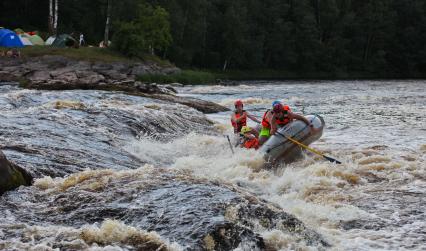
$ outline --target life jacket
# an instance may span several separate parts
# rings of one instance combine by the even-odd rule
[[[259,142],[257,138],[252,138],[254,139],[249,139],[245,140],[244,145],[245,148],[250,149],[252,148],[257,149],[259,148]]]
[[[266,128],[270,128],[271,127],[270,124],[266,118],[266,116],[270,110],[268,109],[264,114],[262,118],[262,123],[261,121],[262,127]]]
[[[286,113],[287,114],[284,118],[280,119],[282,118],[276,118],[276,122],[278,126],[284,126],[291,122],[292,120],[289,118],[288,113],[292,111],[291,110],[289,106],[284,104],[283,109]]]
[[[287,116],[283,117],[285,118],[280,119],[276,118],[276,122],[278,126],[282,126],[286,125],[291,122],[291,119]]]
[[[234,126],[234,131],[235,133],[239,133],[241,131],[242,127],[247,125],[247,121],[245,117],[244,119],[240,120],[240,122],[238,123],[234,123],[236,122],[231,121],[233,128]],[[235,118],[238,119],[243,116],[246,111],[244,110],[243,109],[242,114],[240,114],[236,112],[235,113]]]

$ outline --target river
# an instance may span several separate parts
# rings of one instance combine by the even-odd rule
[[[209,114],[206,119],[201,113],[183,106],[115,93],[96,91],[77,91],[47,92],[23,90],[13,86],[0,86],[1,119],[0,146],[9,159],[30,170],[38,178],[33,186],[8,193],[1,197],[0,212],[7,216],[0,220],[0,246],[11,251],[39,247],[33,250],[65,249],[118,250],[133,250],[136,244],[127,240],[128,234],[137,239],[150,238],[165,244],[170,250],[191,249],[197,250],[197,242],[186,239],[187,234],[195,231],[173,221],[150,224],[148,219],[154,216],[144,210],[148,208],[157,213],[170,204],[177,210],[189,206],[172,199],[165,203],[157,193],[140,195],[148,185],[160,183],[165,187],[166,175],[185,184],[183,188],[170,184],[174,193],[183,193],[194,183],[199,194],[210,190],[212,199],[234,203],[238,196],[230,192],[235,186],[295,216],[309,228],[320,234],[330,246],[304,240],[300,236],[287,233],[278,227],[265,228],[253,222],[251,230],[263,238],[269,250],[425,250],[426,244],[426,81],[334,81],[240,82],[234,86],[190,86],[178,88],[179,95],[201,98],[232,108],[235,99],[242,99],[248,112],[260,117],[275,99],[291,105],[292,111],[304,114],[320,114],[327,124],[322,138],[311,146],[341,161],[340,166],[307,152],[302,160],[271,170],[262,170],[262,157],[254,151],[238,149],[232,154],[225,136],[232,133],[228,113]],[[199,220],[215,222],[207,214],[201,214]],[[190,201],[194,207],[213,201]],[[236,250],[250,250],[249,245],[240,244]],[[249,243],[255,239],[248,235],[241,239]],[[144,229],[157,231],[148,235]]]

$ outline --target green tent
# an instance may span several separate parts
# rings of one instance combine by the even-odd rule
[[[33,36],[28,36],[28,38],[33,45],[45,45],[45,42],[44,41],[40,36],[36,35],[31,35]]]
[[[20,34],[24,34],[25,32],[23,29],[19,28],[18,28],[14,30],[16,32],[14,33]]]
[[[56,37],[56,38],[52,44],[51,46],[63,48],[66,47],[71,47],[78,46],[78,43],[74,38],[67,34],[63,34]]]

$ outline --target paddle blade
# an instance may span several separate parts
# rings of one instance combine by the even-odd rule
[[[333,158],[323,155],[323,157],[331,162],[333,162],[337,164],[343,164],[341,162]]]

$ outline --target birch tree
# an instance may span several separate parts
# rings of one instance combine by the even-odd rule
[[[48,26],[49,34],[53,34],[53,20],[54,22],[53,13],[53,0],[49,0],[49,11]]]
[[[55,10],[54,17],[53,30],[55,35],[57,35],[57,31],[58,17],[58,0],[55,0]]]
[[[58,14],[58,0],[49,0],[49,12],[48,25],[49,33],[55,35],[57,34]]]
[[[105,27],[104,37],[104,41],[103,43],[105,47],[108,47],[109,45],[109,31],[110,27],[111,9],[111,0],[107,0],[107,15]]]

